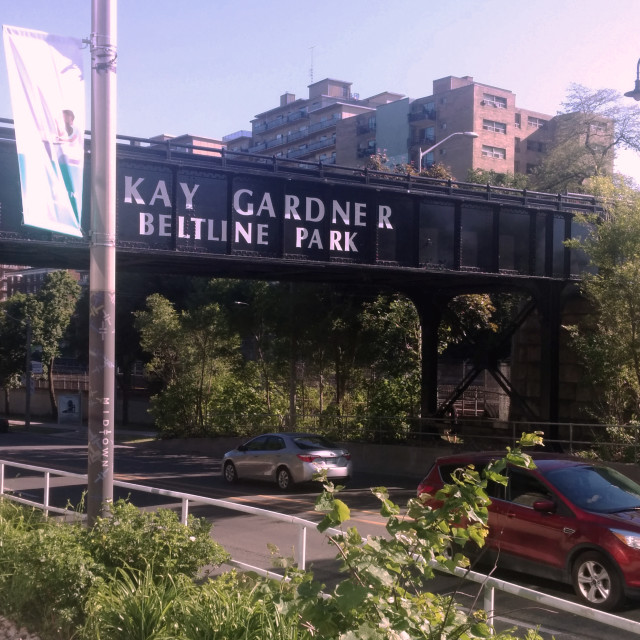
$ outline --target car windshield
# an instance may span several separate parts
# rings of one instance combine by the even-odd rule
[[[337,449],[336,445],[321,436],[311,435],[296,437],[293,440],[298,447],[305,450],[328,449]]]
[[[602,513],[613,513],[631,510],[640,509],[640,486],[622,474],[611,468],[596,466],[579,466],[553,470],[545,474],[546,478],[566,497],[577,506],[586,510]]]

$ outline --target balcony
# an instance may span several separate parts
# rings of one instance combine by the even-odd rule
[[[365,125],[358,125],[356,129],[356,135],[360,135],[377,132],[376,131],[376,125],[371,125],[367,124]]]
[[[253,125],[253,134],[263,133],[269,130],[277,128],[299,120],[304,118],[308,118],[309,114],[305,110],[294,112],[285,116],[280,116],[271,121],[264,123]]]
[[[306,145],[304,149],[299,149],[290,151],[287,155],[288,158],[296,158],[307,155],[320,149],[326,148],[330,148],[335,146],[335,140],[333,137],[325,140],[319,140],[312,143]]]
[[[424,109],[416,112],[409,113],[408,117],[410,122],[421,120],[436,120],[436,109]]]
[[[435,135],[424,135],[422,136],[418,136],[413,144],[422,146],[423,145],[431,145],[435,144],[436,140]]]
[[[341,120],[342,118],[341,114],[335,114],[332,118],[322,121],[313,124],[308,127],[308,131],[310,134],[319,131],[335,126],[337,122]]]
[[[375,154],[376,153],[376,149],[372,147],[368,147],[366,148],[357,150],[357,157],[360,158],[369,157]]]

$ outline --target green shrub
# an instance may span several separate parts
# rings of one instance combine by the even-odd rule
[[[228,555],[221,546],[210,537],[211,524],[204,519],[189,516],[187,525],[182,525],[176,513],[167,509],[161,509],[151,512],[142,511],[127,501],[119,500],[112,505],[111,517],[99,518],[87,536],[87,545],[93,557],[111,574],[119,567],[143,571],[150,565],[156,575],[169,575],[184,574],[193,578],[200,569],[207,565],[217,566],[227,559]]]
[[[84,533],[79,525],[60,524],[54,521],[38,521],[35,517],[30,524],[25,526],[25,520],[18,518],[12,521],[17,527],[11,531],[5,526],[0,547],[0,596],[4,613],[14,617],[24,624],[34,624],[51,637],[68,638],[83,618],[82,610],[89,588],[94,582],[98,573],[96,564],[84,545]]]
[[[195,638],[199,640],[305,640],[313,638],[299,623],[299,615],[295,609],[286,610],[280,607],[280,593],[293,589],[290,585],[260,578],[255,579],[245,574],[240,575],[232,571],[202,585],[193,595],[183,613],[184,617],[178,626],[188,639]]]
[[[131,569],[127,570],[117,569],[111,577],[104,581],[98,582],[92,591],[86,607],[87,619],[81,635],[88,640],[178,640],[186,637],[180,634],[176,620],[175,610],[180,608],[189,597],[194,584],[186,579],[184,575],[156,577],[152,568],[149,564],[144,570]]]

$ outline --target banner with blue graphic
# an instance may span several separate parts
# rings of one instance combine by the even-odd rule
[[[20,171],[24,224],[75,236],[82,236],[81,226],[84,156],[85,100],[82,55],[82,40],[53,35],[44,32],[3,25],[3,38],[6,57]]]

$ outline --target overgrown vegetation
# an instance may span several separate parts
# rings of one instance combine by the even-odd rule
[[[48,638],[70,639],[86,619],[85,609],[93,595],[128,576],[134,581],[141,571],[161,581],[170,576],[186,576],[193,579],[199,569],[208,565],[217,566],[227,558],[227,553],[209,536],[211,525],[204,520],[190,517],[186,526],[180,523],[176,514],[170,511],[143,512],[122,500],[113,505],[112,517],[100,520],[91,531],[79,523],[69,524],[46,518],[39,511],[27,509],[4,499],[0,503],[0,612],[37,630]]]
[[[464,612],[453,596],[435,595],[428,590],[435,571],[430,562],[449,569],[467,562],[461,554],[447,554],[453,544],[460,548],[468,541],[485,542],[488,500],[487,481],[507,483],[503,471],[507,462],[531,467],[531,459],[517,448],[481,473],[470,467],[453,475],[453,482],[433,496],[443,506],[433,509],[420,499],[411,499],[405,511],[391,501],[385,488],[371,489],[380,501],[380,513],[386,518],[386,535],[362,538],[355,527],[345,528],[350,515],[348,506],[338,497],[340,488],[326,481],[315,508],[324,515],[318,530],[339,527],[343,533],[327,537],[329,543],[335,547],[344,577],[328,595],[310,572],[288,569],[286,582],[230,572],[214,578],[196,578],[196,567],[223,561],[225,553],[210,537],[207,524],[192,519],[183,527],[172,512],[142,513],[123,501],[114,505],[113,516],[87,532],[80,524],[62,524],[7,501],[0,501],[0,612],[30,626],[45,640],[217,640],[424,640],[492,638],[507,640],[514,638],[511,632],[495,633],[482,610]],[[538,444],[538,435],[523,436],[522,444]],[[533,630],[526,633],[528,640],[540,639]]]
[[[261,429],[303,427],[331,436],[333,431],[344,434],[343,417],[347,416],[353,435],[380,431],[388,442],[405,434],[413,420],[421,415],[420,395],[422,336],[418,311],[409,297],[398,294],[388,295],[333,286],[213,280],[191,297],[182,309],[165,297],[155,293],[147,298],[145,308],[133,314],[147,360],[147,372],[153,388],[152,413],[164,436],[194,437],[228,433],[247,435]],[[473,336],[497,328],[492,318],[496,309],[488,295],[464,295],[443,302],[441,326],[438,335],[440,352]],[[303,421],[313,415],[312,425]]]
[[[575,349],[583,364],[587,382],[591,385],[593,396],[592,408],[595,418],[604,424],[623,425],[640,420],[640,194],[634,189],[606,178],[591,179],[591,190],[603,199],[606,214],[600,218],[583,217],[582,221],[588,231],[583,241],[574,240],[569,244],[574,248],[581,248],[587,253],[594,271],[585,275],[579,287],[591,306],[592,312],[582,323],[567,327]]]

